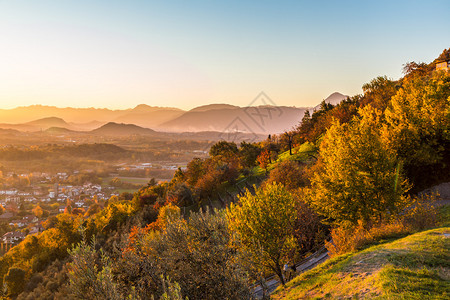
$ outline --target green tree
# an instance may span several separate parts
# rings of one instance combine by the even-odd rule
[[[238,153],[238,149],[236,144],[234,142],[220,141],[216,143],[210,148],[209,155],[212,157],[220,155],[223,156],[227,157],[235,155]]]
[[[320,155],[323,162],[323,168],[313,176],[310,197],[310,201],[318,212],[339,223],[347,221],[354,223],[361,219],[366,224],[372,219],[376,218],[380,220],[386,214],[394,214],[402,209],[404,204],[403,194],[408,190],[409,186],[402,175],[400,164],[395,155],[383,142],[380,136],[381,121],[381,113],[369,105],[359,111],[361,117],[355,117],[352,122],[345,124],[334,123],[328,130],[320,146]]]
[[[255,166],[256,164],[256,160],[258,156],[261,152],[260,148],[254,144],[250,143],[248,143],[244,141],[240,145],[239,151],[241,158],[243,167],[244,166],[250,168]]]
[[[133,295],[122,295],[118,285],[114,280],[112,270],[112,261],[101,249],[100,252],[95,250],[95,238],[90,245],[84,239],[68,252],[72,259],[70,265],[69,277],[70,283],[70,291],[72,295],[79,299],[109,299],[113,300],[126,299],[138,299]]]
[[[274,183],[258,189],[253,196],[247,189],[246,195],[239,197],[238,205],[231,204],[227,211],[227,216],[231,232],[236,234],[237,244],[241,251],[247,254],[249,259],[260,271],[271,271],[276,273],[283,285],[285,281],[282,275],[282,268],[283,262],[287,262],[287,258],[289,254],[295,247],[295,243],[293,233],[293,227],[296,217],[296,204],[292,195],[284,188],[282,184]]]

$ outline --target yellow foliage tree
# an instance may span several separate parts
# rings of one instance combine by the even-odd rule
[[[35,216],[39,218],[41,218],[42,217],[44,212],[43,213],[43,209],[39,206],[41,205],[37,205],[32,211]]]
[[[162,229],[165,229],[168,223],[170,223],[176,220],[180,219],[181,215],[179,207],[170,203],[160,208],[157,221]]]
[[[292,195],[286,190],[282,184],[277,183],[267,184],[264,188],[257,189],[253,196],[247,189],[246,195],[239,197],[239,203],[235,205],[231,204],[227,211],[227,218],[229,222],[229,228],[235,235],[238,246],[242,252],[247,254],[252,263],[261,271],[271,271],[276,273],[283,285],[284,281],[282,274],[282,268],[283,262],[287,262],[287,256],[295,247],[293,232],[293,227],[296,217],[296,204]]]
[[[369,106],[359,110],[360,117],[355,117],[350,123],[344,124],[334,123],[328,130],[320,146],[320,155],[323,162],[322,169],[316,172],[312,180],[312,187],[309,194],[309,200],[315,209],[330,220],[338,223],[349,222],[356,224],[360,219],[364,224],[368,224],[370,220],[380,220],[388,214],[392,215],[401,210],[405,204],[405,199],[402,195],[408,190],[409,185],[402,175],[401,166],[396,157],[395,153],[384,144],[380,136],[380,131],[382,124],[382,117],[381,112]]]
[[[386,124],[383,130],[384,139],[393,150],[404,160],[406,164],[416,165],[431,164],[439,163],[442,159],[445,148],[449,146],[450,138],[450,74],[446,72],[436,72],[430,77],[415,77],[405,82],[403,86],[391,100],[390,106],[386,109]]]

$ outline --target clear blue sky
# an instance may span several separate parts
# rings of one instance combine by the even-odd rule
[[[300,106],[313,106],[334,91],[352,95],[360,93],[362,84],[381,74],[396,79],[401,76],[402,64],[412,60],[429,62],[450,46],[450,1],[244,1],[122,1],[0,0],[0,108],[37,104],[61,106],[127,108],[142,103],[158,106],[174,106],[186,109],[209,103],[228,103],[244,106],[263,90],[279,105]]]

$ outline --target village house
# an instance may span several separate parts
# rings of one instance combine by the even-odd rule
[[[32,215],[27,215],[29,216],[25,216],[24,215],[23,220],[29,223],[35,223],[39,221],[39,220],[36,216]]]
[[[43,231],[44,231],[44,227],[42,225],[38,224],[39,225],[35,225],[31,227],[29,234],[34,234],[39,233]]]
[[[14,202],[19,203],[20,201],[20,197],[18,196],[9,196],[5,198],[5,202]]]
[[[14,217],[14,214],[10,212],[6,212],[0,215],[0,221],[7,221],[11,218]]]
[[[85,202],[81,200],[76,202],[75,201],[75,206],[79,208],[83,207],[85,204]]]
[[[17,189],[10,189],[8,190],[0,190],[0,195],[6,195],[10,196],[13,195],[17,195],[18,191]]]
[[[26,237],[25,233],[17,231],[12,231],[14,232],[9,232],[4,234],[2,237],[3,244],[4,243],[11,243],[9,244],[17,243],[21,241]]]
[[[24,220],[13,220],[9,222],[9,225],[12,226],[17,226],[18,228],[22,228],[28,225],[28,222]]]
[[[442,70],[448,71],[450,68],[450,61],[442,61],[444,62],[440,62],[436,64],[436,69],[437,71]]]

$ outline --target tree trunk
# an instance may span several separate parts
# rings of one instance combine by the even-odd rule
[[[279,278],[281,283],[283,286],[284,288],[285,284],[285,279],[284,279],[281,266],[277,263],[276,266],[276,273]]]

